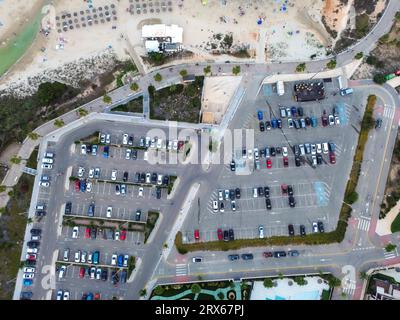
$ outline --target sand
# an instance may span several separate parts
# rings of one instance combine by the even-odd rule
[[[399,213],[400,209],[400,200],[386,215],[384,219],[380,219],[378,220],[375,232],[379,235],[382,236],[390,234],[392,234],[391,229],[391,225],[392,223]]]
[[[232,0],[223,5],[221,1],[210,1],[204,7],[199,0],[172,1],[172,12],[161,12],[157,14],[130,14],[127,10],[130,4],[129,0],[111,1],[95,0],[95,7],[116,4],[117,19],[119,20],[58,33],[55,17],[67,12],[71,13],[88,9],[86,2],[73,0],[54,0],[54,5],[47,8],[51,12],[41,21],[44,27],[51,27],[49,36],[39,35],[32,47],[18,63],[7,74],[0,79],[0,90],[4,89],[10,82],[23,81],[45,70],[54,69],[64,64],[97,55],[110,47],[121,61],[131,56],[141,56],[145,55],[140,26],[146,23],[161,22],[167,24],[178,24],[184,28],[183,46],[195,54],[189,61],[211,60],[216,61],[230,61],[248,60],[248,58],[237,58],[227,55],[212,55],[212,46],[221,44],[215,37],[218,32],[223,37],[231,32],[233,38],[232,50],[246,48],[258,62],[267,61],[304,60],[315,54],[320,57],[325,55],[325,47],[330,41],[319,20],[323,6],[323,0],[305,0],[300,3],[292,0],[287,3],[286,10],[282,11],[283,0],[255,0],[251,2],[243,0]],[[10,31],[12,18],[23,1],[3,0],[0,4],[7,4],[7,17],[0,20],[6,22]],[[42,1],[27,1],[32,5],[38,5]],[[149,0],[138,0],[141,4],[145,3],[149,4]],[[65,44],[61,50],[59,44]],[[262,23],[257,25],[259,18]],[[16,28],[19,22],[14,22]]]

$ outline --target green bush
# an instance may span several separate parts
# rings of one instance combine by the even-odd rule
[[[351,192],[350,194],[346,195],[345,194],[345,199],[344,201],[349,204],[351,204],[355,203],[358,199],[358,193],[355,191]]]
[[[158,82],[159,82],[163,79],[162,78],[161,74],[158,73],[154,76],[154,80]]]
[[[272,278],[268,278],[264,279],[264,280],[263,284],[265,288],[272,288],[274,285],[272,280],[270,279]]]
[[[363,58],[363,52],[359,52],[355,55],[355,59],[359,59],[358,60]]]
[[[377,74],[373,77],[373,81],[378,84],[382,84],[386,82],[385,75],[381,74]]]
[[[39,101],[42,105],[48,105],[58,101],[68,89],[67,85],[64,84],[56,81],[51,83],[50,82],[46,82],[39,85],[37,94]]]
[[[365,14],[357,15],[356,18],[356,34],[359,38],[364,36],[368,32],[370,23],[368,14],[364,13]]]
[[[196,284],[192,284],[192,286],[190,288],[192,292],[192,293],[197,294],[199,294],[201,291],[202,290],[199,284],[195,283]]]
[[[336,60],[333,59],[329,61],[326,66],[327,66],[328,69],[333,69],[335,68],[337,63]]]
[[[391,252],[395,250],[397,246],[397,245],[390,243],[385,246],[385,251],[387,252]]]
[[[299,63],[301,64],[297,65],[296,70],[296,72],[304,72],[306,68],[306,64],[304,63]]]

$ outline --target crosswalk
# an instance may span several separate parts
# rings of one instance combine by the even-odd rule
[[[176,276],[186,276],[188,273],[188,265],[186,264],[176,264]]]
[[[384,251],[384,259],[386,260],[394,258],[396,258],[398,255],[397,247],[395,250],[390,252]]]
[[[395,114],[395,108],[389,107],[385,107],[384,110],[383,117],[391,119],[393,119],[393,118]]]
[[[352,295],[351,296],[354,294],[356,287],[356,282],[357,281],[348,279],[344,285],[342,291],[348,295]]]
[[[358,219],[358,227],[357,227],[359,230],[368,231],[370,226],[371,218],[369,217],[363,217],[363,216]]]

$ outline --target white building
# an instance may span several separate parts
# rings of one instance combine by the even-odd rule
[[[181,47],[183,40],[183,28],[176,25],[155,24],[153,25],[144,25],[142,28],[142,37],[145,42],[145,47],[147,52],[172,51],[178,51]],[[171,48],[177,48],[172,50]]]

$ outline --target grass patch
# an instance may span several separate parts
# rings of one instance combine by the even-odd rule
[[[277,236],[261,239],[240,239],[226,242],[222,241],[200,242],[185,244],[182,241],[182,232],[177,232],[175,239],[175,244],[177,249],[180,254],[184,254],[188,252],[204,250],[223,250],[221,251],[236,250],[245,247],[277,246],[294,245],[317,245],[342,242],[344,238],[347,226],[347,221],[351,215],[352,207],[343,202],[340,212],[336,230],[325,233],[318,233],[308,234],[304,237],[298,236],[291,237],[285,236]],[[376,96],[369,95],[366,108],[362,122],[361,129],[350,175],[346,188],[344,199],[353,198],[358,181],[362,162],[365,145],[368,139],[369,130],[373,127],[373,122],[372,114],[376,101]]]
[[[131,274],[135,268],[136,266],[136,257],[134,256],[130,256],[128,260],[128,264],[127,277],[128,279],[131,275]]]
[[[119,105],[111,109],[112,112],[117,112],[115,111],[123,112],[142,113],[143,113],[143,97],[139,97],[132,100],[125,104]]]
[[[145,237],[144,242],[145,244],[154,227],[159,217],[159,212],[155,211],[149,211],[148,213],[147,220],[145,228]]]
[[[27,221],[27,213],[30,203],[34,180],[34,177],[26,174],[22,174],[7,205],[4,210],[4,212],[0,218],[0,255],[2,258],[2,262],[0,266],[0,300],[11,300],[13,294],[17,272],[21,265],[20,260],[24,234]]]
[[[322,291],[321,300],[330,300],[330,290],[324,290]]]
[[[399,232],[400,230],[400,213],[399,213],[394,220],[391,225],[391,231],[392,233]]]
[[[177,176],[170,176],[169,179],[169,183],[167,188],[168,192],[168,196],[170,194],[173,188],[175,182],[177,178]]]
[[[36,169],[37,168],[37,164],[38,150],[39,147],[37,146],[32,152],[28,160],[27,161],[26,166],[30,168]]]

